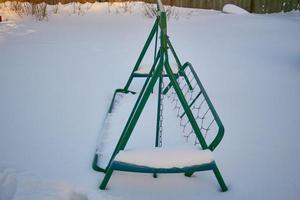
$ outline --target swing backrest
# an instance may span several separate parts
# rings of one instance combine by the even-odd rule
[[[187,62],[180,69],[179,74],[180,76],[176,79],[185,97],[191,111],[193,115],[197,122],[199,128],[204,139],[207,144],[209,149],[213,151],[218,145],[221,141],[223,137],[224,133],[224,127],[200,80],[194,69],[191,64]],[[199,144],[199,142],[190,123],[178,98],[174,89],[170,87],[170,89],[167,93],[167,95],[171,101],[177,113],[177,116],[180,120],[180,125],[182,129],[183,134],[187,142],[192,143],[195,145]]]

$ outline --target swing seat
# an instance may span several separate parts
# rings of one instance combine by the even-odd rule
[[[115,92],[113,100],[118,92],[125,93],[133,93],[128,90],[134,77],[147,77],[131,111],[124,128],[119,132],[115,132],[121,134],[107,164],[106,169],[98,167],[98,156],[94,157],[93,168],[106,173],[99,187],[102,191],[105,189],[112,175],[114,170],[133,172],[152,173],[155,177],[157,173],[185,173],[186,176],[190,176],[197,171],[212,170],[217,180],[221,187],[222,191],[226,191],[227,187],[215,162],[212,152],[221,141],[224,134],[224,127],[215,110],[195,71],[190,63],[186,63],[181,66],[180,62],[171,43],[167,34],[167,22],[166,13],[160,0],[158,0],[158,15],[154,25],[130,76],[124,88]],[[172,149],[162,148],[140,149],[125,149],[133,131],[136,127],[138,121],[145,110],[145,106],[154,90],[157,81],[159,85],[158,92],[157,117],[155,145],[161,144],[162,123],[163,117],[163,99],[165,94],[170,99],[177,113],[176,117],[180,118],[180,125],[185,132],[184,135],[189,143],[189,137],[193,136],[195,140],[194,144],[202,147],[202,149],[194,147],[180,149],[176,148]],[[154,61],[151,67],[139,67],[155,35],[156,39]],[[178,66],[170,66],[169,61],[168,50],[170,50]],[[165,88],[162,76],[168,77],[169,83]],[[157,46],[157,40],[160,29],[160,46]],[[211,129],[215,135],[206,137]],[[108,112],[112,112],[113,102]],[[138,141],[142,141],[137,137]]]
[[[159,148],[137,149],[132,149],[120,151],[116,156],[114,160],[111,164],[111,168],[115,170],[131,172],[148,173],[192,173],[197,171],[212,170],[215,164],[214,162],[213,153],[209,150],[204,150],[197,148],[186,147],[184,148]]]
[[[149,66],[143,65],[145,66],[140,66],[134,73],[134,77],[147,77],[150,72],[151,68],[151,66]],[[179,68],[177,64],[172,64],[171,66],[170,64],[173,73],[176,74],[178,74]],[[163,72],[163,76],[166,76],[166,74],[167,73]]]

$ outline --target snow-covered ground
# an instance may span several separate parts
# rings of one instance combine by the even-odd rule
[[[56,15],[49,11],[48,21],[37,21],[29,17],[21,18],[1,8],[0,13],[4,20],[0,25],[0,200],[31,200],[138,199],[273,199],[299,199],[300,193],[300,137],[298,125],[300,117],[300,12],[295,12],[264,15],[236,15],[207,10],[176,9],[168,24],[169,35],[182,61],[189,61],[193,64],[225,126],[225,138],[216,150],[214,155],[229,189],[226,193],[219,192],[219,187],[212,173],[205,172],[196,174],[189,179],[181,174],[173,175],[160,175],[158,179],[153,179],[151,174],[138,174],[114,172],[107,191],[99,191],[98,186],[104,174],[92,171],[91,164],[101,126],[114,89],[123,86],[134,64],[154,21],[143,14],[140,3],[130,4],[129,9],[124,13],[119,5],[110,7],[105,2],[85,5],[88,12],[74,14],[71,6],[63,6]],[[148,57],[144,63],[149,65],[152,57]]]

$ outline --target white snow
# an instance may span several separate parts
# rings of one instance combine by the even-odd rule
[[[225,4],[222,10],[223,10],[224,13],[233,14],[248,14],[250,13],[246,10],[240,7],[233,4]]]
[[[136,165],[141,166],[145,166],[155,168],[174,168],[172,167],[180,168],[189,167],[197,165],[206,164],[210,163],[215,160],[213,158],[213,153],[209,150],[202,150],[198,148],[186,148],[188,147],[182,148],[178,147],[174,148],[168,148],[162,147],[164,148],[147,148],[131,149],[120,151],[117,155],[114,160],[117,161]]]
[[[17,182],[15,174],[10,173],[7,169],[2,172],[0,170],[0,200],[11,200],[13,199],[16,192],[17,186]]]
[[[299,135],[298,120],[300,116],[300,68],[300,13],[296,12],[262,15],[226,15],[218,11],[177,8],[167,24],[170,38],[182,62],[191,61],[225,126],[225,136],[219,147],[214,152],[214,157],[225,180],[229,187],[229,191],[225,193],[219,192],[219,186],[212,173],[197,173],[189,179],[181,174],[171,175],[161,175],[155,180],[150,174],[114,173],[108,185],[108,191],[99,191],[98,187],[103,175],[92,170],[91,165],[102,123],[114,89],[124,85],[155,20],[146,17],[140,9],[141,3],[129,4],[127,13],[119,4],[96,3],[83,5],[81,15],[73,11],[73,5],[62,5],[57,15],[49,12],[48,21],[37,21],[29,17],[12,17],[6,20],[9,15],[0,10],[0,15],[4,17],[5,21],[0,23],[0,151],[1,195],[14,200],[36,200],[103,199],[107,200],[164,199],[246,199],[288,199],[295,200],[299,198],[300,178]],[[143,128],[144,132],[134,132],[130,143],[136,142],[139,146],[149,147],[154,144],[155,117],[146,114],[157,108],[150,101],[136,130]],[[173,135],[180,134],[176,129],[179,120],[169,116],[175,115],[171,108],[166,108],[166,129],[163,136],[163,145],[172,142]],[[149,65],[153,60],[153,54],[149,54],[142,65]],[[130,113],[120,111],[118,118],[126,120]],[[143,84],[141,80],[135,82],[135,89]],[[117,122],[113,124],[118,129],[122,129]]]

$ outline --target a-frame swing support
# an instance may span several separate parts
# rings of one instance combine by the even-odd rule
[[[154,61],[150,71],[142,88],[125,126],[123,130],[120,138],[115,148],[111,158],[105,170],[99,167],[98,171],[105,172],[105,175],[100,186],[100,189],[104,190],[113,172],[111,165],[116,155],[122,150],[124,150],[127,143],[148,100],[150,95],[154,89],[155,85],[159,80],[159,98],[160,98],[162,92],[167,93],[161,90],[161,83],[164,76],[169,78],[170,82],[165,91],[173,87],[188,119],[203,150],[204,149],[214,149],[214,147],[210,148],[207,144],[193,115],[181,89],[176,80],[179,75],[186,76],[181,71],[182,66],[168,37],[167,32],[167,17],[163,6],[160,0],[158,0],[158,9],[159,13],[152,29],[148,37],[140,55],[128,80],[124,88],[116,90],[115,93],[119,92],[128,93],[130,85],[134,77],[134,73],[139,67],[143,58],[149,47],[151,42],[160,29],[160,43],[158,52],[155,51]],[[226,191],[227,188],[215,162],[213,162],[208,169],[206,167],[202,170],[212,170],[214,173],[221,187],[222,191]],[[174,74],[170,66],[169,62],[168,49],[170,49],[172,54],[174,57],[179,68],[178,74]],[[159,146],[158,137],[160,108],[160,99],[158,98],[157,121],[157,125],[155,146]],[[192,174],[194,172],[186,172],[187,176]],[[111,112],[113,104],[111,105],[109,113]],[[93,167],[97,169],[94,163]],[[165,76],[163,73],[165,70]]]

